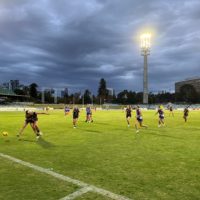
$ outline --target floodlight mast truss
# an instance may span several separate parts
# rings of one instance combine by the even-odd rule
[[[146,34],[142,34],[140,38],[141,40],[141,54],[144,58],[144,63],[143,80],[143,104],[148,104],[148,55],[150,55],[151,37],[151,35],[147,33]]]
[[[53,88],[46,87],[42,87],[42,91],[41,100],[44,105],[45,103],[45,90],[47,90],[51,91],[53,89],[54,91],[54,103],[57,104],[57,102],[58,92],[57,94],[58,90],[57,92],[58,88]]]

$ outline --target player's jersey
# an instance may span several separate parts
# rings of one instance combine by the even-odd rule
[[[73,118],[78,118],[79,116],[79,109],[78,108],[74,108],[73,113]]]
[[[92,112],[90,107],[86,107],[86,114],[91,114]]]
[[[138,121],[142,121],[143,119],[142,118],[142,114],[140,109],[138,107],[136,110],[136,117]]]
[[[159,118],[163,119],[164,117],[164,111],[162,109],[158,109],[159,117]]]
[[[126,108],[126,117],[131,117],[132,110],[130,109],[132,108]]]
[[[143,120],[142,117],[142,113],[140,109],[138,107],[136,110],[136,119],[141,122]]]
[[[141,110],[137,108],[136,111],[137,118],[138,117],[142,116],[141,115]]]
[[[32,123],[38,120],[37,115],[37,113],[35,112],[29,113],[27,110],[25,114],[26,122],[28,123]]]
[[[65,112],[70,112],[70,108],[69,107],[65,107]]]
[[[189,112],[188,108],[185,108],[184,111],[184,116],[188,116]]]

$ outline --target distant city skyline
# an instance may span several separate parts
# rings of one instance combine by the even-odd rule
[[[200,76],[200,31],[199,27],[200,23],[200,1],[196,0],[192,0],[188,1],[184,0],[170,0],[166,1],[160,0],[140,0],[136,1],[130,0],[87,0],[83,1],[79,0],[58,1],[44,0],[38,1],[28,0],[22,0],[18,1],[14,0],[2,0],[0,3],[1,14],[0,19],[0,39],[1,43],[0,48],[0,76],[2,84],[8,80],[19,80],[26,85],[35,82],[41,87],[49,87],[62,88],[67,87],[72,90],[79,90],[90,89],[93,93],[97,91],[100,78],[105,78],[108,88],[112,88],[117,92],[125,89],[135,91],[142,91],[143,87],[143,59],[141,55],[140,46],[138,39],[138,35],[143,31],[148,31],[152,32],[152,41],[151,54],[149,57],[149,91],[174,91],[174,83],[189,77]]]
[[[98,91],[98,89],[95,91],[93,91],[89,88],[74,88],[76,87],[69,88],[65,86],[66,87],[41,87],[39,84],[37,90],[41,92],[42,91],[57,90],[57,92],[59,97],[63,97],[66,94],[81,93],[81,94],[86,91],[84,90],[89,90],[92,94],[97,95]],[[20,89],[21,89],[26,86],[28,86],[32,83],[29,83],[25,84],[25,82],[18,80],[9,80],[9,81],[1,83],[0,81],[0,87],[3,87],[11,90]],[[131,90],[131,89],[129,90],[125,88],[126,89],[119,90],[115,90],[115,88],[106,87],[109,93],[109,95],[116,95],[121,92],[125,90],[136,92],[141,92],[143,91]],[[150,93],[155,93],[155,94],[163,92],[169,92],[174,93],[175,91],[175,89],[171,90],[166,90],[150,91]],[[11,81],[18,81],[18,86],[13,87],[12,85],[11,87]],[[183,80],[186,80],[191,79],[193,78],[187,78]],[[99,83],[100,82],[97,82],[97,86]],[[175,88],[175,85],[174,86]]]

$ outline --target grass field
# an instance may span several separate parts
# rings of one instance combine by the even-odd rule
[[[52,169],[56,172],[126,197],[137,200],[145,199],[184,200],[195,200],[200,199],[200,112],[191,110],[188,123],[184,123],[182,117],[182,112],[178,111],[175,112],[175,117],[169,117],[166,110],[166,127],[157,128],[157,116],[154,115],[155,111],[143,111],[144,121],[149,127],[148,129],[142,129],[137,135],[133,127],[128,128],[125,119],[125,114],[121,111],[100,111],[94,112],[94,123],[85,123],[85,112],[81,113],[77,129],[73,129],[71,116],[64,116],[62,111],[54,111],[48,115],[39,115],[39,125],[44,134],[42,139],[36,141],[33,133],[30,127],[26,129],[20,142],[16,136],[24,121],[24,113],[16,112],[0,112],[0,131],[8,131],[9,137],[0,136],[0,152],[47,169]],[[63,181],[0,157],[0,199],[5,200],[31,200],[60,199],[76,191],[80,187]],[[77,200],[87,199],[88,200],[106,200],[110,199],[93,192],[89,192],[77,198]]]

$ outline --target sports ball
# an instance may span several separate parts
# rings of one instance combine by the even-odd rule
[[[3,136],[8,136],[8,132],[4,131],[2,133]]]

